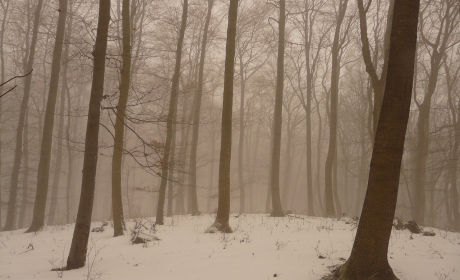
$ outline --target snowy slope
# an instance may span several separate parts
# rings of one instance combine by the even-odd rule
[[[155,235],[162,240],[145,244],[131,244],[129,236],[112,238],[113,230],[109,224],[103,232],[92,232],[90,236],[90,250],[87,265],[81,269],[63,272],[62,279],[136,279],[227,280],[306,279],[318,280],[329,271],[327,267],[341,263],[349,256],[356,230],[356,225],[338,220],[303,216],[280,218],[271,218],[264,215],[237,215],[233,214],[230,223],[235,232],[231,234],[212,234],[204,233],[214,220],[214,216],[206,215],[197,217],[181,216],[166,218],[164,226],[157,226]],[[48,227],[36,234],[24,234],[25,229],[0,233],[0,279],[57,279],[61,273],[50,269],[65,266],[73,231],[73,225],[60,226]],[[431,279],[454,280],[460,279],[460,234],[437,229],[433,229],[437,236],[431,237],[411,234],[408,230],[400,231],[393,230],[389,251],[390,263],[400,279],[413,280]],[[144,233],[150,233],[151,221],[144,219]],[[134,229],[134,222],[130,221],[127,226]],[[100,226],[101,222],[94,222],[93,227]]]

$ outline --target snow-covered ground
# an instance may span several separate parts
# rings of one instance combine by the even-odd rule
[[[226,280],[246,280],[287,279],[318,280],[329,271],[328,266],[339,264],[349,256],[356,230],[356,224],[330,219],[301,216],[281,218],[271,218],[265,215],[238,215],[232,214],[230,224],[235,232],[231,234],[211,233],[204,233],[214,220],[214,216],[206,215],[196,217],[186,216],[176,216],[172,218],[166,218],[164,226],[157,226],[155,235],[162,240],[144,244],[131,244],[129,236],[112,238],[113,230],[109,223],[104,232],[91,232],[87,265],[82,269],[61,272],[50,269],[65,266],[73,231],[73,225],[47,227],[36,234],[23,233],[25,229],[0,233],[0,279],[57,279],[60,275],[64,279],[135,279]],[[401,231],[393,230],[389,250],[390,264],[400,279],[413,280],[431,279],[454,280],[460,279],[460,234],[437,229],[433,229],[437,236],[431,237],[412,234],[407,230]],[[152,222],[143,218],[144,233],[149,233]],[[127,226],[134,229],[134,221],[129,221]],[[101,226],[101,222],[94,222],[93,227]]]

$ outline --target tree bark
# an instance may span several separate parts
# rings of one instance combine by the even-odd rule
[[[390,44],[388,71],[383,102],[375,140],[371,163],[367,192],[357,233],[350,258],[338,271],[333,279],[369,279],[384,280],[397,279],[389,265],[387,256],[389,243],[396,206],[400,172],[406,131],[409,115],[413,81],[417,34],[417,26],[420,1],[416,0],[402,1],[396,0],[395,5]]]
[[[277,76],[274,113],[273,126],[274,133],[273,134],[272,160],[271,165],[271,184],[272,208],[271,217],[284,217],[284,213],[282,209],[280,195],[280,188],[279,184],[281,143],[282,125],[282,107],[283,99],[284,77],[284,65],[285,33],[285,25],[286,21],[285,8],[285,0],[280,0],[280,11],[278,24],[279,24],[278,52],[277,65]]]
[[[233,97],[234,68],[235,60],[235,50],[236,28],[238,12],[238,0],[230,0],[228,19],[225,65],[222,116],[221,145],[219,167],[218,196],[218,209],[216,219],[213,226],[222,232],[233,232],[229,224],[230,206],[230,168],[231,158],[232,136],[232,119]]]
[[[93,76],[90,100],[88,114],[88,119],[86,132],[82,183],[80,201],[78,210],[76,223],[66,267],[67,270],[80,268],[85,265],[88,241],[90,232],[91,218],[93,208],[98,150],[100,110],[104,87],[105,65],[107,45],[108,30],[110,19],[110,0],[100,0],[99,5],[99,14],[95,48],[93,52],[94,59]]]

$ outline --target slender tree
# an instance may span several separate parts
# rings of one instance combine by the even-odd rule
[[[273,124],[273,139],[271,159],[271,169],[270,173],[271,177],[271,186],[272,208],[271,217],[283,217],[284,215],[281,204],[280,191],[280,164],[282,124],[282,109],[283,99],[284,77],[284,60],[285,38],[285,26],[286,22],[285,5],[285,0],[279,0],[279,10],[280,10],[278,23],[279,27],[278,50],[276,87],[274,111]]]
[[[99,11],[97,31],[95,46],[93,53],[94,60],[92,86],[88,114],[88,119],[86,132],[82,183],[80,200],[75,227],[66,268],[67,270],[80,268],[85,265],[87,249],[91,223],[91,217],[93,208],[98,150],[100,110],[104,87],[105,66],[108,31],[110,19],[110,0],[100,0],[99,5]]]
[[[238,0],[230,0],[228,16],[227,41],[226,48],[223,101],[222,114],[221,145],[219,168],[218,195],[218,209],[216,219],[212,226],[213,227],[222,232],[233,232],[229,224],[230,206],[230,169],[231,157],[232,135],[232,119],[233,97],[234,66],[235,62],[235,48],[236,28],[238,12]]]
[[[416,46],[418,17],[420,0],[395,0],[390,42],[388,69],[383,102],[376,134],[371,163],[367,192],[353,248],[349,259],[337,272],[331,279],[368,279],[385,280],[398,279],[394,274],[388,262],[388,248],[396,206],[402,158],[406,131],[409,115],[413,81]]]
[[[48,98],[46,107],[45,118],[42,136],[40,158],[38,168],[37,188],[35,200],[32,224],[31,225],[27,232],[35,232],[42,228],[44,224],[47,197],[50,171],[52,136],[54,124],[55,108],[56,104],[61,64],[61,58],[65,31],[65,27],[67,12],[67,0],[59,0],[59,14],[56,35],[55,45],[54,47]],[[52,197],[54,209],[57,202],[57,184]],[[54,212],[50,221],[54,222]],[[62,149],[61,151],[61,158],[62,156]],[[60,172],[60,167],[58,171]],[[55,209],[50,210],[55,211]]]
[[[190,169],[189,171],[191,175],[190,188],[196,188],[197,178],[196,179],[197,171],[197,159],[198,139],[199,133],[201,101],[203,92],[204,68],[209,25],[211,18],[211,14],[214,0],[208,0],[208,7],[206,19],[204,27],[203,36],[201,46],[201,50],[199,67],[198,80],[198,86],[194,96],[193,105],[194,110],[192,113],[192,123],[193,127],[192,136],[190,158]],[[194,190],[192,198],[192,215],[196,215],[198,212],[198,207],[197,203],[196,190]]]
[[[187,21],[188,5],[188,0],[184,0],[180,32],[176,52],[176,60],[174,74],[172,80],[171,94],[167,119],[167,133],[162,161],[162,165],[161,182],[160,186],[156,217],[156,224],[160,225],[164,224],[163,217],[164,219],[164,208],[166,193],[166,188],[168,180],[168,169],[171,169],[170,159],[171,147],[175,144],[172,143],[173,129],[173,124],[176,120],[177,108],[177,102],[181,69],[182,49]]]
[[[114,228],[114,237],[123,235],[124,223],[124,219],[122,199],[121,179],[122,171],[122,159],[124,143],[123,144],[125,125],[124,127],[126,107],[129,94],[131,70],[131,38],[130,15],[130,0],[123,0],[122,3],[122,65],[119,88],[120,92],[119,100],[116,109],[115,134],[113,154],[112,165],[112,205]]]
[[[334,206],[333,189],[333,171],[334,163],[337,159],[337,142],[338,100],[339,87],[340,67],[339,55],[341,40],[340,36],[341,32],[341,28],[347,8],[348,0],[340,0],[336,26],[332,48],[331,84],[330,96],[330,123],[329,127],[330,131],[328,152],[325,164],[325,201],[326,215],[331,216],[336,215],[336,210]]]
[[[27,111],[32,78],[32,73],[25,78],[24,93],[21,105],[17,129],[16,134],[16,138],[13,168],[12,170],[10,191],[8,205],[8,210],[4,230],[12,230],[14,226],[14,222],[15,218],[18,182],[20,168],[22,156],[23,134],[25,116]],[[41,11],[43,4],[43,0],[38,0],[34,16],[34,24],[27,62],[27,70],[31,71],[33,67],[35,53],[38,34]]]

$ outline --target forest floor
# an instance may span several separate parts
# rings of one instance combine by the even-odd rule
[[[291,216],[283,218],[271,218],[266,215],[240,215],[232,214],[230,224],[235,232],[230,234],[204,233],[214,220],[214,215],[191,216],[183,215],[165,218],[165,225],[153,227],[152,219],[137,219],[137,225],[143,225],[141,231],[145,234],[151,234],[161,239],[144,244],[132,244],[129,232],[135,228],[136,222],[132,220],[127,222],[128,231],[125,236],[113,238],[113,229],[110,222],[104,227],[104,232],[91,232],[86,267],[70,271],[51,271],[52,269],[65,266],[75,225],[49,226],[36,234],[24,233],[25,229],[0,233],[0,279],[104,279],[215,280],[248,280],[287,279],[318,280],[329,271],[329,267],[340,264],[349,256],[356,232],[356,222],[347,218],[339,221],[335,219],[300,216]],[[460,234],[438,229],[433,229],[437,236],[424,236],[411,233],[407,230],[393,230],[390,242],[389,261],[397,276],[402,280],[460,280]],[[102,222],[93,222],[93,228],[102,226]]]

